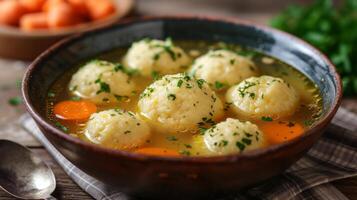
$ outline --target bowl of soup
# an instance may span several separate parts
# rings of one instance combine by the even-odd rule
[[[301,157],[319,138],[337,110],[341,97],[341,83],[334,67],[328,59],[312,46],[288,34],[266,27],[235,20],[194,17],[150,17],[126,21],[116,25],[74,36],[55,45],[36,59],[27,70],[23,83],[23,93],[28,110],[46,137],[65,157],[86,173],[106,183],[111,184],[130,194],[157,197],[170,197],[207,196],[234,191],[257,184],[281,173]]]

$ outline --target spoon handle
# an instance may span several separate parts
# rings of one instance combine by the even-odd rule
[[[44,200],[57,200],[57,198],[56,198],[51,195]]]

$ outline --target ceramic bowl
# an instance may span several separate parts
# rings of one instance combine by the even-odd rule
[[[217,194],[234,191],[259,183],[281,173],[301,157],[319,138],[334,115],[340,103],[341,97],[341,82],[333,64],[320,52],[308,44],[286,33],[254,24],[231,19],[219,19],[200,17],[147,17],[134,20],[129,20],[113,26],[77,35],[64,40],[52,47],[36,59],[28,69],[23,81],[23,94],[28,110],[49,141],[69,160],[85,172],[100,180],[118,187],[123,191],[132,194],[138,194],[143,196],[181,198]],[[82,141],[63,132],[55,127],[45,116],[45,101],[50,85],[67,70],[79,62],[119,47],[126,47],[136,40],[146,37],[165,39],[169,35],[172,39],[221,41],[239,44],[275,57],[291,65],[311,79],[320,88],[323,99],[322,116],[318,122],[301,137],[282,144],[241,154],[215,157],[160,157],[143,155],[122,151],[108,149]]]
[[[98,28],[109,25],[115,23],[129,13],[132,8],[133,8],[134,0],[116,0],[112,2],[114,2],[117,9],[116,13],[102,20],[86,23],[71,27],[61,29],[53,31],[49,30],[26,32],[14,27],[0,26],[0,57],[15,59],[28,60],[32,60],[38,56],[45,50],[56,42],[68,36],[73,34],[90,30]]]

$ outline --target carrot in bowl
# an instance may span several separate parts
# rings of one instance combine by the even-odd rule
[[[84,21],[83,19],[70,4],[66,3],[60,3],[55,6],[51,8],[49,8],[48,15],[48,23],[50,28],[59,28],[71,26],[76,25],[83,22]]]
[[[20,22],[20,28],[25,31],[31,31],[35,30],[44,29],[48,28],[47,14],[45,13],[34,13],[30,14],[27,14],[21,17]]]
[[[0,4],[0,24],[7,25],[15,26],[19,24],[19,21],[22,15],[26,13],[26,9],[17,1],[9,0],[5,0],[7,1],[1,1]]]
[[[269,142],[273,144],[277,144],[285,142],[293,139],[303,134],[304,130],[303,126],[298,123],[275,121],[271,122],[264,122],[260,127],[260,128],[263,132],[267,138]]]
[[[89,13],[86,3],[87,0],[67,0],[69,4],[74,7],[77,12],[84,17],[88,17]]]
[[[85,120],[89,118],[91,114],[95,113],[97,110],[97,108],[95,104],[89,101],[79,100],[81,101],[63,101],[59,103],[57,103],[54,107],[54,113],[56,117],[64,120],[75,120],[80,121]]]
[[[146,147],[138,149],[134,152],[147,155],[166,156],[174,157],[179,156],[181,155],[177,152],[177,151],[169,149],[164,148],[152,147]]]
[[[114,13],[116,9],[112,1],[110,0],[86,0],[86,4],[89,12],[89,14],[92,20],[96,20],[105,18]]]
[[[42,11],[47,12],[53,8],[54,8],[58,5],[63,3],[67,3],[66,2],[65,0],[45,0],[47,1],[43,4],[42,9]]]
[[[46,0],[19,0],[19,3],[29,12],[38,12],[42,10],[43,4],[44,4]]]

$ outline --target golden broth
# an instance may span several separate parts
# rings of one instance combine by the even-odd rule
[[[175,44],[183,49],[194,58],[204,54],[211,49],[229,48],[241,52],[242,55],[249,56],[259,69],[260,74],[269,75],[282,78],[289,84],[294,87],[300,96],[300,105],[296,112],[291,117],[279,119],[279,122],[293,125],[297,123],[303,125],[305,130],[309,128],[316,119],[320,116],[321,108],[321,97],[318,88],[305,76],[290,66],[278,60],[259,53],[243,49],[239,46],[235,45],[229,45],[222,43],[214,43],[199,41],[176,41]],[[66,130],[69,134],[73,136],[89,142],[84,135],[85,122],[69,121],[60,120],[53,115],[53,105],[61,101],[73,99],[73,97],[68,88],[68,84],[72,76],[81,65],[75,67],[64,74],[53,85],[49,92],[47,103],[47,110],[48,118],[61,128]],[[198,129],[196,134],[186,134],[180,133],[173,135],[169,135],[157,132],[153,132],[151,137],[143,147],[160,147],[175,150],[183,155],[207,155],[208,150],[206,149]],[[133,79],[140,88],[134,96],[127,100],[117,103],[113,103],[109,102],[105,105],[98,105],[98,111],[114,108],[119,108],[125,110],[136,112],[138,99],[140,94],[154,79],[144,78],[134,75]],[[118,49],[101,55],[95,58],[115,62],[120,62],[127,49]],[[225,105],[225,96],[226,88],[216,93]],[[261,120],[249,120],[261,127],[271,122]],[[227,117],[236,118],[234,113],[230,112],[229,109],[225,109],[225,117],[221,120],[225,120]],[[266,144],[267,146],[273,144]],[[130,151],[133,149],[127,149]]]

